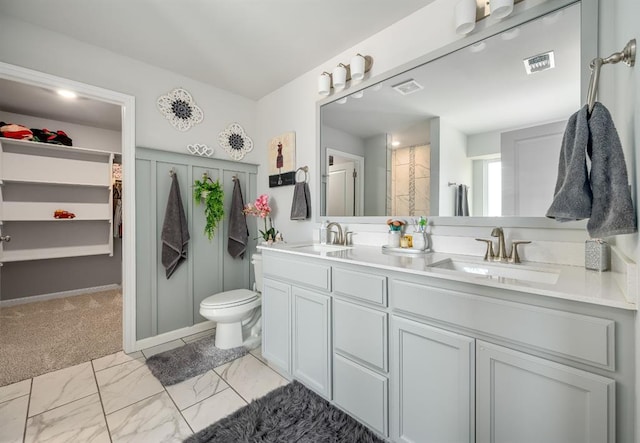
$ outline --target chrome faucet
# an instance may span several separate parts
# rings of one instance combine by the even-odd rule
[[[327,226],[327,242],[331,244],[337,244],[344,245],[344,239],[343,232],[342,228],[340,224],[336,222],[330,222]],[[335,226],[337,228],[336,235],[330,234],[333,232],[331,228]]]
[[[507,261],[507,256],[504,237],[504,233],[502,227],[497,227],[492,230],[491,235],[493,237],[498,237],[498,250],[495,254],[494,259],[496,261]]]

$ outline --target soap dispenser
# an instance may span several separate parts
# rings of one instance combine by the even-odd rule
[[[319,229],[319,240],[320,244],[327,244],[327,227],[328,225],[326,220],[323,220],[321,227]]]

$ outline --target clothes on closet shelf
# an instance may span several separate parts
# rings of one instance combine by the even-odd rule
[[[2,122],[0,122],[0,136],[2,137],[23,140],[27,140],[45,143],[56,144],[68,146],[72,146],[72,139],[68,137],[64,131],[60,130],[52,132],[47,129],[28,128],[22,125]]]

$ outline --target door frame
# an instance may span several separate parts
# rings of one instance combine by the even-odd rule
[[[121,131],[122,161],[125,166],[123,170],[123,182],[128,184],[123,189],[122,199],[123,203],[123,215],[127,222],[123,224],[122,255],[123,330],[123,349],[127,354],[136,350],[136,268],[135,225],[135,97],[133,96],[64,78],[34,70],[0,62],[0,78],[49,89],[63,88],[75,91],[82,96],[96,100],[121,106],[122,112],[122,127]]]
[[[329,178],[328,170],[329,166],[329,156],[331,155],[343,157],[350,159],[357,165],[357,175],[359,179],[356,182],[355,195],[356,193],[356,207],[359,214],[358,216],[364,216],[364,169],[365,157],[342,151],[338,149],[327,147],[325,160],[327,175],[327,181]],[[328,189],[328,182],[327,184],[327,191]]]

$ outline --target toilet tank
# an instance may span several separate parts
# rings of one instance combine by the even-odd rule
[[[257,253],[252,255],[252,259],[251,263],[252,263],[254,267],[255,284],[257,292],[262,292],[263,283],[262,264],[262,255]]]

